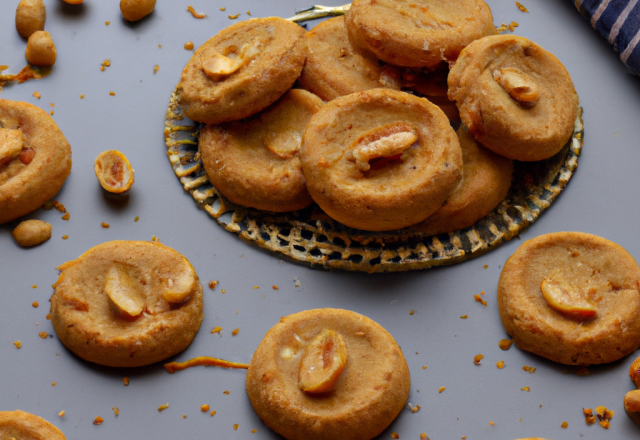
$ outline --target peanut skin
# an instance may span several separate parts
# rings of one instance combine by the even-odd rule
[[[52,227],[50,224],[40,220],[27,220],[22,222],[12,231],[12,235],[16,241],[20,246],[27,247],[34,246],[48,240],[51,236]]]
[[[44,30],[46,18],[46,9],[43,0],[21,0],[18,5],[16,12],[15,23],[17,32],[24,38],[29,38],[34,32]]]

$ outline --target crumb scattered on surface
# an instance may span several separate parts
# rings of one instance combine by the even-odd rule
[[[114,415],[117,416],[119,415],[119,409],[116,407],[112,407],[113,412],[114,410]]]
[[[443,386],[444,387],[440,387],[438,391],[440,393],[441,393],[447,388]]]
[[[610,420],[613,418],[614,412],[613,410],[609,410],[605,407],[601,406],[597,406],[596,409],[597,418],[600,420],[599,424],[605,429],[610,429]]]
[[[475,365],[481,365],[481,360],[485,357],[481,354],[475,355],[473,361]]]
[[[99,425],[103,423],[105,421],[99,416],[98,416],[94,419],[93,424],[95,425]]]
[[[67,236],[66,234],[62,236],[63,241],[64,240],[67,240],[68,238],[68,234]]]
[[[228,18],[234,20],[232,19],[237,19],[240,15],[240,13],[238,13],[234,15],[229,15]]]
[[[189,41],[184,44],[184,49],[187,50],[193,50],[194,46],[193,42]]]
[[[398,434],[396,432],[392,432],[394,433],[391,433],[391,437],[392,439],[396,439],[396,440],[400,438]]]
[[[46,339],[48,336],[48,334],[44,331],[43,331],[39,333],[39,335],[42,339]]]
[[[54,113],[54,110],[51,110],[50,112],[50,116],[51,114],[53,117]]]
[[[496,365],[498,369],[503,369],[505,366],[504,360],[500,360],[502,361],[498,361]]]
[[[257,428],[256,430],[255,428],[251,430],[251,433],[256,433],[257,432]]]
[[[81,94],[80,97],[80,99],[84,99],[85,95],[83,94]]]
[[[139,216],[137,216],[134,218],[134,222],[138,222],[139,220]]]
[[[247,15],[251,16],[251,12],[249,11],[245,12],[247,13]]]
[[[523,371],[527,372],[531,374],[533,374],[536,370],[536,368],[525,365],[525,366],[522,367]]]
[[[201,406],[201,411],[204,412],[208,412],[210,408],[211,407],[207,404],[205,404]]]
[[[61,217],[62,219],[63,220],[68,221],[70,218],[70,214],[71,213],[67,212]]]
[[[52,382],[51,386],[54,386],[54,388],[57,384],[57,382]]]
[[[39,305],[40,304],[36,301],[35,300],[32,304],[32,307],[37,308]]]
[[[253,288],[254,290],[259,289],[259,286],[253,286]]]
[[[222,7],[221,6],[220,11],[226,11],[226,7]]]
[[[33,284],[35,285],[32,285],[32,288],[35,288],[33,289],[37,288],[37,285]]]
[[[237,430],[239,426],[238,424],[234,424],[233,426],[234,430]]]
[[[475,301],[480,303],[484,306],[486,307],[487,306],[487,302],[483,299],[482,299],[480,295],[476,294],[474,294],[474,297]]]
[[[596,421],[596,417],[597,416],[593,415],[593,411],[592,408],[583,408],[583,412],[585,417],[585,422],[587,425],[591,425],[595,423]]]
[[[130,381],[129,377],[124,377],[123,376],[122,381],[124,385],[125,386],[129,386]]]
[[[195,18],[201,19],[205,18],[206,15],[203,13],[198,13],[193,7],[189,5],[187,9],[193,16]]]
[[[184,413],[182,416],[182,419],[186,419],[187,417],[186,413],[185,415]]]
[[[503,350],[505,351],[509,349],[512,345],[513,344],[513,340],[506,339],[502,339],[499,343],[499,347]]]
[[[223,293],[226,293],[226,291],[227,290],[223,289],[222,288],[221,293],[225,294]]]
[[[111,91],[109,92],[110,96],[115,96],[115,92]]]
[[[239,332],[239,328],[237,328],[233,330],[232,333],[233,336],[237,335]]]
[[[522,391],[530,392],[530,387],[526,387],[528,386],[521,388]]]
[[[65,411],[63,410],[62,412],[61,410],[58,414],[59,417],[63,417],[65,415]]]
[[[170,405],[167,403],[163,405],[161,405],[158,407],[158,411],[161,412],[169,408]]]
[[[525,7],[520,3],[516,1],[515,3],[518,8],[523,12],[527,13],[529,12],[527,8]]]
[[[412,413],[417,413],[421,408],[421,406],[419,405],[415,405],[417,406],[413,407],[410,405],[409,404]]]
[[[157,63],[155,66],[154,64],[153,74],[154,72],[154,74],[158,72],[160,67]]]
[[[412,309],[409,313],[410,315],[414,315],[415,311],[413,310]]]
[[[21,341],[18,340],[13,343],[16,348],[19,349],[22,347]]]
[[[278,286],[274,285],[272,286],[273,290],[278,290]]]
[[[428,367],[426,365],[421,367],[423,368],[421,369],[426,370]]]
[[[213,334],[220,333],[222,331],[222,327],[221,327],[218,326],[213,329],[212,329],[211,333]]]
[[[426,434],[427,433],[424,433],[420,434],[420,439],[423,440],[428,440],[428,438]]]
[[[463,319],[468,319],[468,315],[464,314],[466,315],[461,315],[460,318]]]
[[[32,96],[38,99],[41,99],[41,96],[39,92],[38,91],[34,91],[33,95]]]
[[[108,26],[112,23],[109,21],[105,21],[105,25]]]
[[[568,427],[568,422],[564,421],[563,421],[561,425],[562,428],[565,429]]]
[[[485,269],[489,268],[487,267],[489,266],[485,264],[483,267]]]
[[[495,425],[493,421],[490,421],[490,425],[493,426]]]
[[[216,413],[215,409],[214,411],[211,411],[210,416],[213,417]]]
[[[106,229],[111,227],[110,226],[110,225],[104,222],[102,222],[101,225],[101,227]]]

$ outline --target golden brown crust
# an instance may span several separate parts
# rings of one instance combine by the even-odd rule
[[[378,324],[366,317],[350,311],[334,309],[317,309],[300,312],[284,318],[268,332],[252,358],[246,378],[247,393],[254,409],[266,425],[289,440],[316,440],[339,439],[368,440],[380,434],[399,414],[406,402],[410,387],[409,370],[400,349],[390,334]],[[342,336],[347,346],[347,363],[332,392],[313,396],[300,391],[298,383],[298,372],[302,354],[306,346],[324,329],[334,330]]]
[[[578,98],[569,74],[561,63],[550,53],[528,39],[512,35],[498,35],[475,41],[462,51],[448,78],[449,98],[457,102],[462,120],[470,132],[480,143],[498,154],[517,160],[528,161],[541,160],[553,156],[564,146],[571,136],[578,109]],[[536,90],[538,96],[535,102],[525,103],[514,99],[500,83],[506,72],[520,74],[525,82]]]
[[[274,102],[292,86],[301,73],[307,53],[305,30],[295,23],[276,17],[253,19],[235,24],[225,29],[202,45],[194,54],[183,70],[180,83],[181,90],[180,99],[186,116],[196,121],[213,124],[246,118],[262,110]],[[215,80],[206,75],[202,67],[202,61],[218,53],[226,56],[239,51],[245,45],[252,48],[253,55],[250,62],[246,63],[236,71],[220,80]]]
[[[345,16],[345,21],[351,42],[356,46],[372,52],[380,59],[394,65],[408,67],[435,67],[443,61],[454,61],[462,49],[476,39],[496,33],[490,9],[483,0],[464,0],[453,2],[446,0],[418,0],[411,2],[400,2],[392,0],[354,0]]]
[[[501,318],[507,332],[512,336],[518,347],[563,364],[584,365],[613,362],[636,350],[640,344],[640,269],[631,255],[619,245],[597,236],[578,232],[561,232],[540,236],[526,242],[507,260],[501,274],[498,286],[498,302]],[[541,293],[541,283],[546,277],[568,282],[586,292],[596,306],[596,316],[590,319],[578,319],[552,309]]]
[[[62,271],[51,299],[51,321],[58,336],[64,345],[83,359],[103,365],[119,367],[141,366],[160,361],[180,352],[189,345],[199,328],[202,318],[202,290],[196,275],[191,294],[183,303],[170,304],[163,297],[163,293],[178,275],[185,264],[190,266],[187,260],[179,253],[159,243],[152,242],[112,241],[93,247],[76,260],[63,264],[58,268]],[[111,267],[116,264],[126,267],[142,292],[145,300],[145,311],[134,319],[122,317],[105,292],[105,281]]]
[[[16,158],[6,166],[0,165],[0,224],[13,220],[38,208],[58,192],[71,170],[71,147],[54,121],[46,112],[37,107],[27,103],[0,99],[0,129],[20,129],[24,139],[24,148],[35,149],[35,155],[30,163],[26,165]]]
[[[350,227],[375,231],[391,230],[408,226],[423,220],[438,209],[461,180],[462,155],[457,137],[442,111],[425,99],[387,89],[374,89],[335,99],[324,106],[311,120],[305,131],[301,152],[301,161],[311,196],[328,215]],[[362,171],[352,159],[355,143],[371,130],[393,123],[405,123],[417,129],[417,140],[406,152],[407,158],[389,158],[387,162],[380,161],[368,171]]]
[[[56,427],[42,418],[26,412],[18,410],[14,411],[0,411],[0,440],[66,440],[64,434]]]
[[[306,34],[309,51],[299,82],[302,87],[314,93],[324,100],[329,101],[338,97],[375,88],[388,88],[399,90],[401,86],[400,70],[393,66],[384,66],[372,55],[356,48],[351,45],[348,39],[343,17],[335,17],[320,23]]]
[[[302,135],[309,120],[323,105],[322,99],[304,90],[293,89],[287,92],[281,99],[259,114],[246,120],[230,122],[216,126],[208,125],[202,129],[200,137],[200,149],[205,167],[211,183],[231,201],[241,205],[269,211],[282,212],[301,209],[311,204],[312,200],[307,190],[299,156],[299,151]],[[280,156],[269,148],[282,149]]]
[[[457,133],[462,150],[463,166],[463,179],[457,188],[449,197],[443,206],[421,223],[414,225],[412,229],[419,230],[428,235],[433,235],[453,231],[471,226],[478,220],[489,214],[506,196],[510,188],[513,169],[513,162],[488,150],[476,143],[463,127],[459,127]]]

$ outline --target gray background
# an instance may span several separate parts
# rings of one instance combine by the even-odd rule
[[[205,287],[205,317],[199,334],[177,361],[204,354],[247,363],[264,335],[284,315],[321,306],[354,310],[379,322],[395,337],[408,360],[412,381],[409,403],[423,407],[417,414],[405,409],[380,438],[397,431],[401,439],[417,439],[423,431],[432,439],[505,439],[537,436],[549,439],[617,439],[637,437],[640,431],[624,413],[623,395],[633,387],[626,373],[635,355],[609,365],[591,368],[589,377],[565,373],[571,370],[514,348],[503,353],[497,342],[506,337],[497,312],[496,287],[502,265],[522,241],[514,240],[483,256],[451,267],[405,273],[373,275],[319,270],[284,261],[226,232],[183,191],[166,158],[162,124],[171,93],[191,53],[182,47],[190,39],[197,47],[220,30],[239,20],[270,15],[288,16],[309,5],[308,1],[189,0],[191,5],[208,16],[198,21],[185,10],[189,2],[160,0],[153,15],[133,25],[123,22],[117,1],[86,0],[82,7],[67,5],[58,0],[47,0],[47,27],[58,49],[58,60],[51,75],[41,80],[5,86],[1,98],[28,101],[49,111],[55,102],[55,119],[73,148],[73,171],[56,198],[69,209],[71,221],[63,221],[61,212],[38,210],[26,217],[43,219],[53,225],[52,239],[37,248],[21,249],[9,235],[17,221],[0,227],[0,410],[20,409],[39,415],[61,428],[68,439],[248,438],[278,439],[255,415],[244,391],[245,371],[198,367],[169,376],[160,364],[138,369],[111,369],[85,363],[64,348],[55,335],[43,341],[38,332],[55,333],[46,317],[57,265],[75,258],[94,245],[113,239],[150,240],[153,235],[191,260]],[[512,0],[489,0],[496,23],[518,21],[517,34],[530,38],[556,55],[569,69],[584,108],[586,141],[576,174],[554,205],[522,236],[523,240],[554,231],[576,230],[600,235],[623,245],[639,259],[637,188],[640,184],[638,140],[640,136],[640,79],[629,74],[603,38],[596,34],[568,0],[521,0],[531,13],[520,12]],[[125,152],[137,173],[127,204],[116,204],[105,197],[92,171],[95,157],[108,148]],[[23,67],[25,43],[12,25],[17,0],[0,1],[0,64],[9,64],[13,74]],[[582,409],[601,404],[616,411],[609,430],[585,425]],[[486,291],[487,308],[473,301],[474,294]],[[218,412],[213,418],[199,411],[203,403]],[[473,365],[473,357],[480,352],[485,356],[481,366]],[[104,58],[112,61],[104,73],[98,69]],[[538,368],[534,375],[522,371],[523,364]],[[208,280],[221,281],[214,291],[205,286]],[[106,420],[100,427],[91,423],[98,414]],[[209,333],[215,325],[223,328],[221,336]],[[168,402],[171,408],[159,414],[158,406]],[[131,385],[124,388],[121,378],[129,375]],[[506,361],[504,370],[495,368],[498,360]],[[22,340],[22,350],[14,347],[15,340]],[[120,416],[114,417],[113,406],[120,408]],[[227,16],[242,13],[234,22]],[[37,89],[43,98],[31,97]],[[99,227],[104,220],[111,229]]]

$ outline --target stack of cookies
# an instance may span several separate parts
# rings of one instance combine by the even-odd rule
[[[199,47],[183,71],[180,84],[180,102],[187,117],[205,124],[200,133],[200,150],[209,180],[231,203],[272,212],[286,212],[302,209],[315,202],[328,216],[352,228],[370,231],[387,231],[411,227],[425,234],[438,234],[468,227],[491,212],[505,198],[510,188],[514,160],[544,160],[559,152],[571,136],[578,109],[578,99],[566,69],[553,55],[523,37],[497,35],[489,7],[481,0],[400,2],[355,0],[344,17],[331,18],[308,32],[290,21],[274,17],[251,20],[228,27]],[[457,133],[451,126],[463,122]]]

